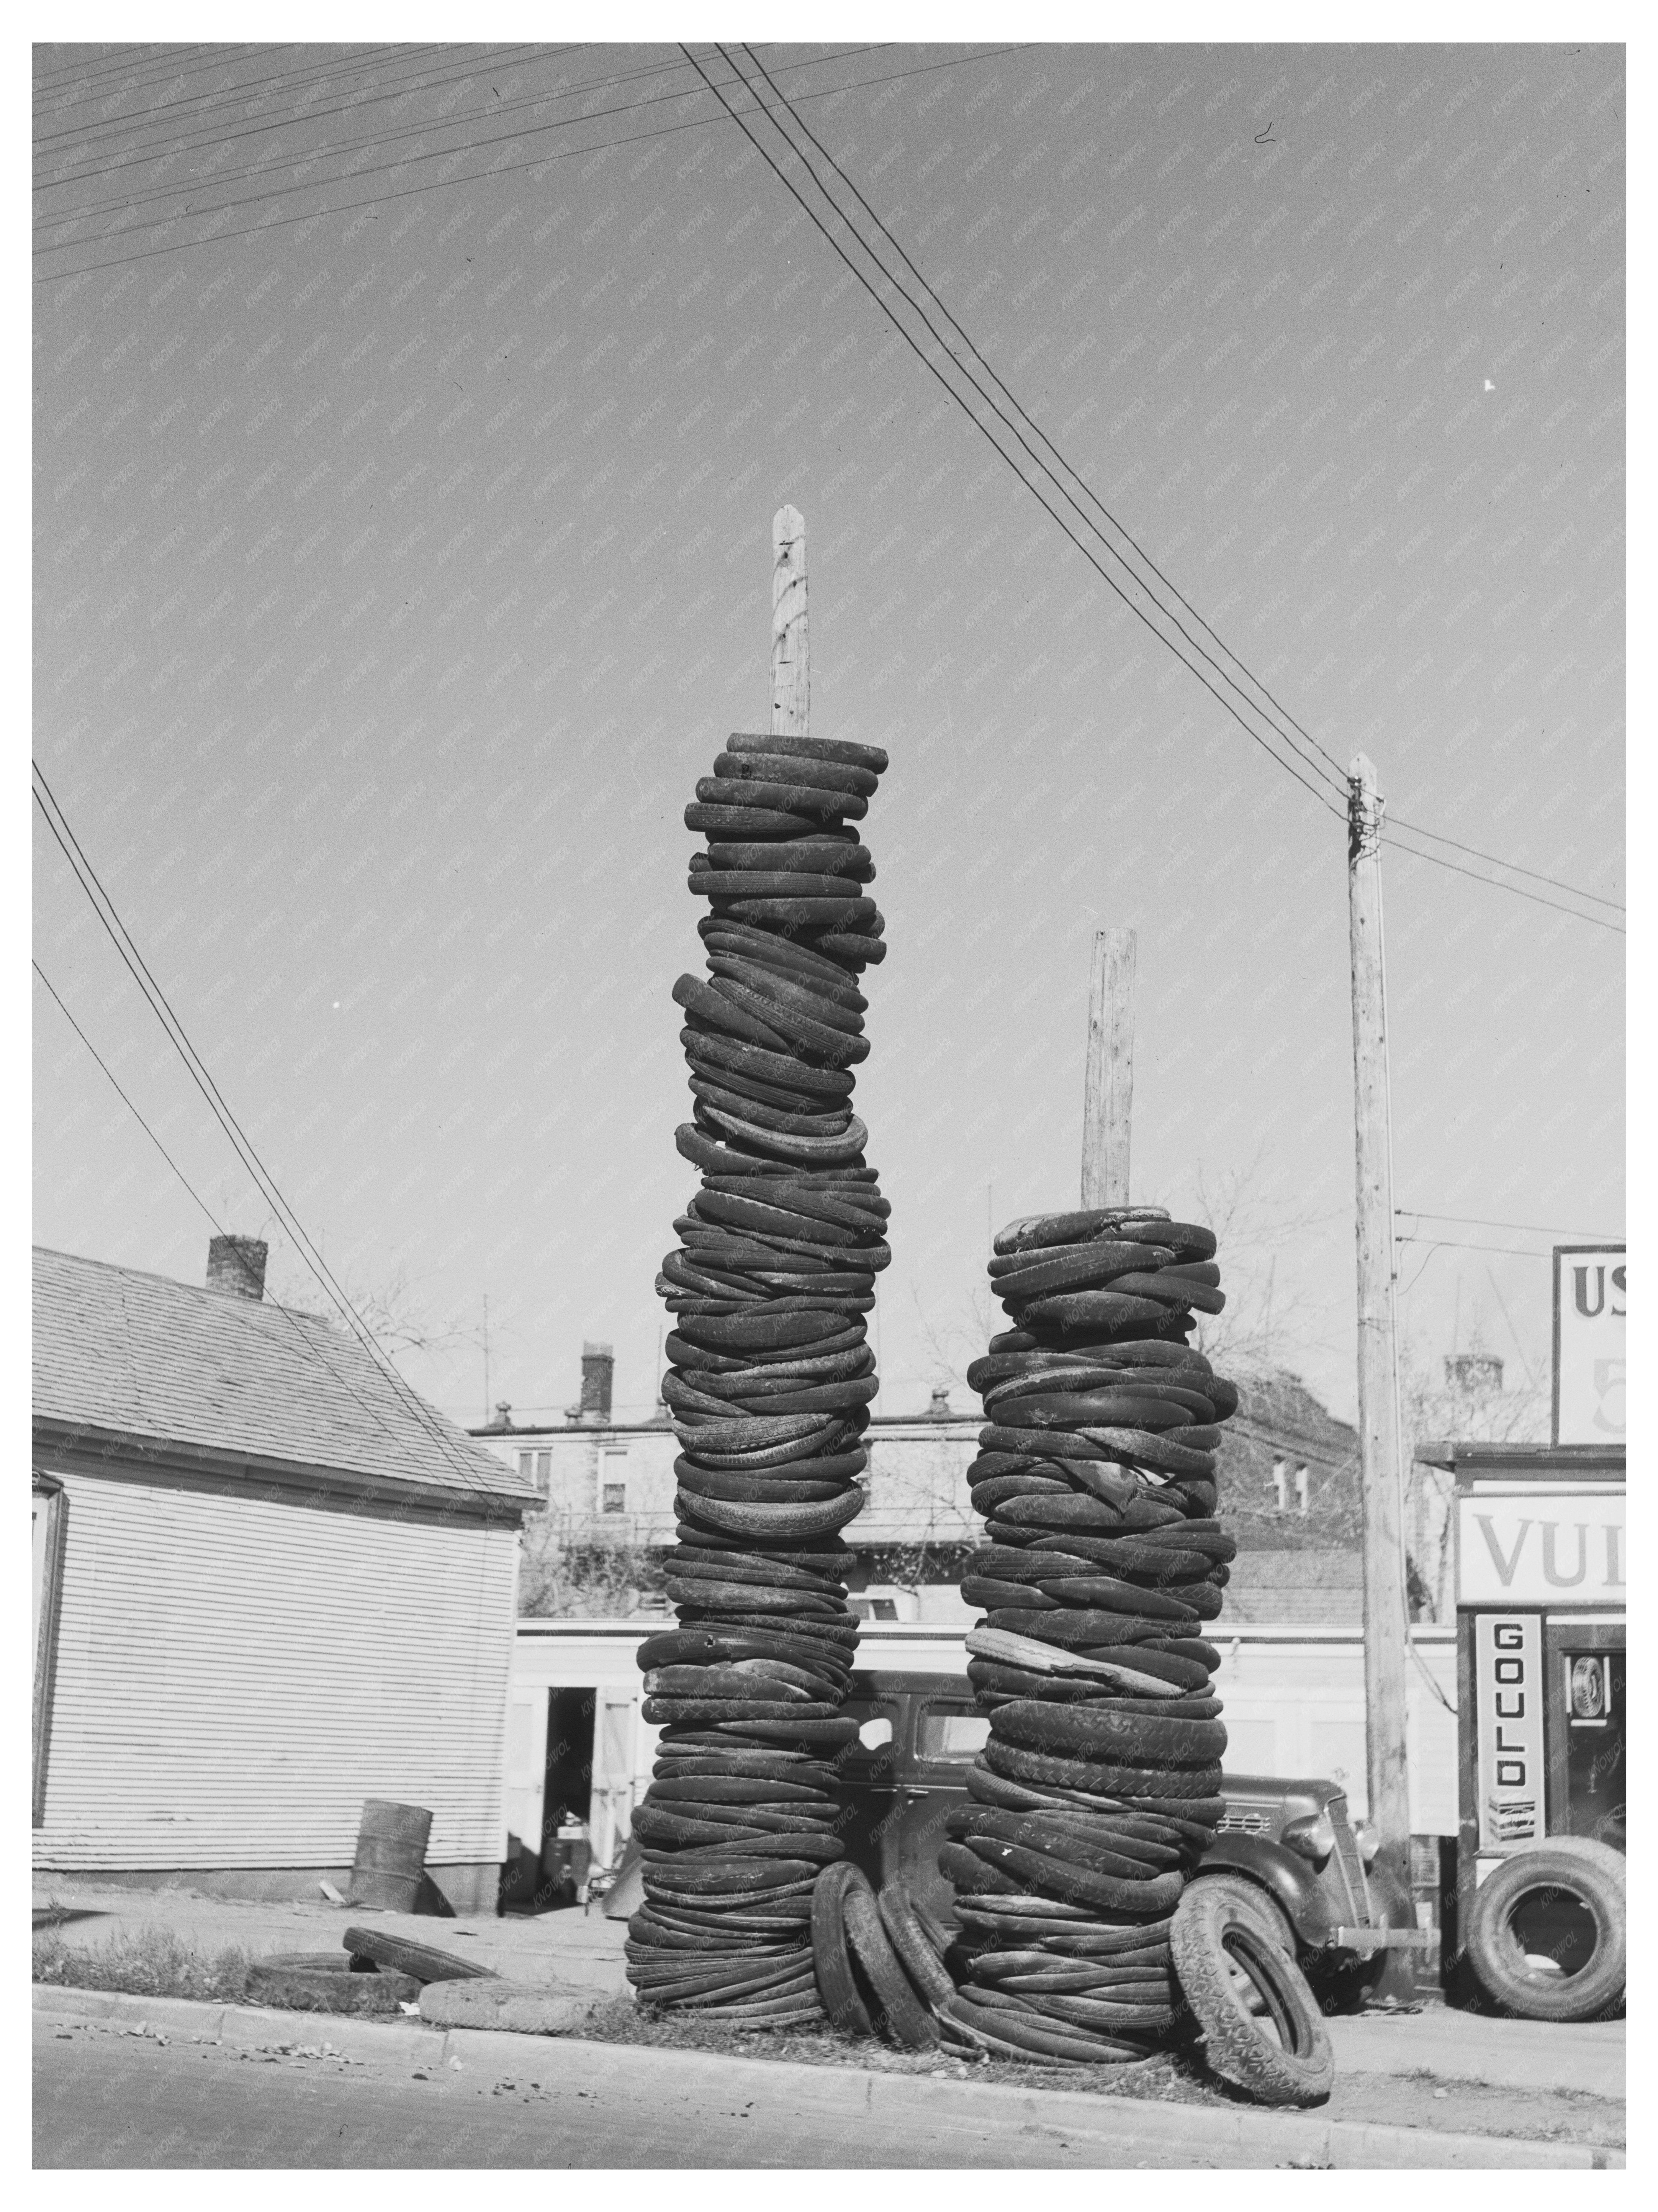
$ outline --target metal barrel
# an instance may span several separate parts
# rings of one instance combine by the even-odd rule
[[[347,1901],[351,1905],[408,1912],[414,1911],[424,1871],[426,1849],[433,1818],[431,1811],[419,1807],[373,1798],[364,1802]]]

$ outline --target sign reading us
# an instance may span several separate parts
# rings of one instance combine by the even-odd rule
[[[1625,1501],[1622,1493],[1585,1495],[1576,1489],[1537,1490],[1514,1495],[1471,1494],[1459,1499],[1456,1601],[1462,1606],[1562,1605],[1624,1605],[1625,1601]]]
[[[1557,1445],[1623,1444],[1626,1439],[1625,1342],[1627,1298],[1625,1246],[1557,1247],[1554,1251],[1554,1349],[1553,1441]]]

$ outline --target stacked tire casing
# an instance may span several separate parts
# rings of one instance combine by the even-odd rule
[[[665,1562],[678,1626],[641,1646],[646,1718],[663,1728],[653,1779],[633,1825],[643,1850],[645,1905],[629,1923],[629,1973],[642,2002],[718,2009],[723,2019],[775,2027],[822,2020],[811,1951],[812,1883],[841,1854],[833,1758],[857,1729],[841,1717],[858,1632],[846,1601],[844,1526],[862,1506],[863,1432],[878,1383],[865,1328],[890,1210],[864,1158],[866,1129],[852,1109],[853,1070],[868,1054],[857,975],[884,956],[881,915],[865,890],[875,867],[855,829],[888,762],[877,748],[799,737],[734,735],[684,817],[708,842],[692,860],[689,888],[710,904],[700,924],[708,974],[677,982],[695,1117],[676,1133],[679,1152],[702,1172],[657,1284],[675,1319],[664,1392],[679,1439],[677,1544]]]
[[[1234,1544],[1216,1522],[1215,1448],[1238,1395],[1187,1342],[1195,1312],[1222,1308],[1212,1234],[1145,1206],[1039,1217],[1017,1223],[996,1238],[989,1272],[1013,1325],[969,1371],[988,1417],[969,1480],[987,1533],[962,1591],[985,1615],[969,1637],[969,1674],[991,1725],[938,1862],[956,1886],[966,1968],[949,2016],[983,2048],[1029,2058],[1122,2064],[1147,2056],[1171,2032],[1181,2000],[1170,1966],[1169,1929],[1182,1885],[1220,1821],[1221,1706],[1207,1692],[1220,1655],[1200,1632],[1218,1610]]]

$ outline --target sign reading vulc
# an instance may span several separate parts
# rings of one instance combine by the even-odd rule
[[[1457,1600],[1460,1606],[1625,1605],[1625,1500],[1621,1492],[1588,1493],[1575,1489],[1533,1489],[1520,1494],[1472,1493],[1458,1500]]]

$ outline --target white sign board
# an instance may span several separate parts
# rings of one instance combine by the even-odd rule
[[[1543,1715],[1544,1698],[1539,1618],[1535,1613],[1476,1615],[1474,1647],[1479,1755],[1479,1847],[1481,1851],[1502,1851],[1541,1837],[1544,1832]]]
[[[1558,1445],[1622,1445],[1626,1440],[1625,1386],[1626,1247],[1621,1245],[1554,1248],[1554,1373],[1553,1441]]]
[[[1458,1499],[1457,1603],[1463,1607],[1625,1605],[1625,1499],[1621,1491],[1584,1494],[1582,1486],[1547,1490],[1540,1486],[1510,1493],[1472,1492]]]

